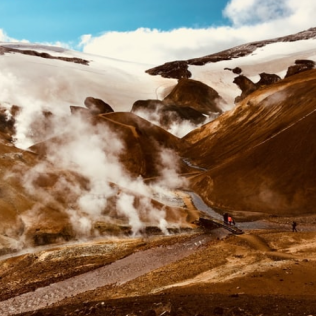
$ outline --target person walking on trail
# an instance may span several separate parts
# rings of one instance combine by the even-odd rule
[[[292,223],[292,232],[297,232],[296,225],[297,227],[297,224],[294,220]]]
[[[228,224],[228,213],[224,213],[223,217],[225,225],[226,224]]]
[[[235,225],[235,223],[232,217],[229,215],[228,218],[228,224],[231,225]]]

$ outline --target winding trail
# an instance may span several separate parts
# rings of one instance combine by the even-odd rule
[[[101,287],[112,284],[120,285],[125,283],[149,272],[186,257],[197,251],[201,247],[202,247],[215,237],[209,235],[194,235],[185,242],[168,246],[149,249],[144,251],[140,251],[106,266],[97,269],[63,281],[55,283],[45,287],[39,288],[33,292],[29,292],[13,298],[0,302],[0,316],[14,315],[20,313],[41,309],[66,298],[72,296]]]

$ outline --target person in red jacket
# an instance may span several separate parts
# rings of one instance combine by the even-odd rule
[[[228,218],[228,224],[231,225],[235,225],[235,223],[232,217],[229,215]]]

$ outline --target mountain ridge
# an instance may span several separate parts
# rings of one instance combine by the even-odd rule
[[[292,42],[316,38],[316,27],[309,28],[310,29],[293,34],[272,39],[253,42],[248,43],[244,44],[212,54],[201,57],[185,60],[168,62],[162,65],[146,70],[147,73],[151,75],[159,75],[166,78],[173,78],[177,79],[184,78],[190,78],[192,75],[188,68],[191,65],[202,66],[208,63],[214,63],[227,60],[235,59],[249,55],[257,49],[273,43],[288,42]]]

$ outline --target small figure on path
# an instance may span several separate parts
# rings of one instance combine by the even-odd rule
[[[231,225],[235,225],[235,222],[231,216],[229,214],[228,219],[228,224]]]
[[[223,217],[225,225],[226,224],[228,224],[228,213],[224,213]]]
[[[297,227],[297,224],[294,220],[292,223],[292,232],[297,232],[296,225]]]

